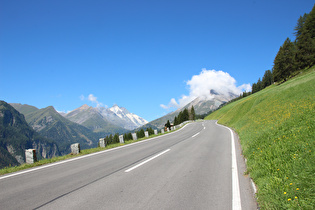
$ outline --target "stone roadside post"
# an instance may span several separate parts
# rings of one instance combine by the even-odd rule
[[[35,149],[28,149],[26,150],[25,151],[25,156],[26,162],[27,164],[31,164],[37,162],[36,151]]]
[[[120,135],[119,138],[120,143],[124,143],[124,139],[123,135]]]
[[[74,156],[75,155],[80,153],[80,144],[78,143],[74,143],[76,144],[72,144],[71,147],[71,152]]]
[[[145,137],[149,137],[149,132],[147,131],[145,131]]]
[[[136,133],[132,133],[132,136],[133,140],[137,140],[137,134]]]
[[[105,138],[101,138],[100,137],[99,142],[100,147],[106,147],[106,143]]]

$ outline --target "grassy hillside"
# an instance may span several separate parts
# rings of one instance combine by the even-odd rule
[[[239,135],[244,155],[247,159],[247,169],[259,189],[257,195],[259,204],[262,209],[313,209],[315,202],[315,146],[314,142],[315,138],[315,67],[312,67],[307,73],[292,79],[280,85],[273,85],[261,91],[226,106],[207,116],[206,119],[218,119],[220,124],[224,124],[235,129]]]

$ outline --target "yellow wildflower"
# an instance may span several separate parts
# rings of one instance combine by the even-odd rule
[[[284,192],[284,194],[287,194],[287,192]]]

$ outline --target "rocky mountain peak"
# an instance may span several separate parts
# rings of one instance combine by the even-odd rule
[[[219,95],[219,93],[213,89],[211,89],[210,92],[211,95]]]
[[[86,110],[90,108],[91,107],[86,104],[85,104],[80,107],[78,108],[81,110]]]

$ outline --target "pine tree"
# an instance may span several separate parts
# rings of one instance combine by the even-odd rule
[[[165,127],[166,127],[170,129],[171,127],[171,126],[169,119],[165,125]]]
[[[145,137],[145,134],[143,129],[141,129],[141,130],[137,132],[137,136],[138,138],[142,138]]]
[[[257,88],[257,84],[255,83],[253,83],[252,86],[252,93],[258,92]]]
[[[190,112],[190,118],[189,116],[190,120],[195,120],[196,116],[194,108],[194,106],[192,106]]]
[[[293,34],[296,36],[296,41],[298,41],[299,37],[302,33],[302,29],[304,26],[304,24],[307,18],[308,14],[306,12],[302,17],[301,15],[299,19],[298,20],[297,25],[294,30],[297,31]]]
[[[309,67],[315,64],[315,12],[315,6],[314,6],[311,12],[308,14],[304,24],[301,30],[300,34],[297,38],[296,46],[297,48],[296,58],[298,66],[298,69],[303,69],[307,67]]]
[[[273,73],[273,77],[275,82],[278,82],[282,80],[286,80],[295,70],[295,45],[291,42],[289,38],[287,38],[284,43],[280,48],[274,61]]]
[[[114,135],[110,134],[109,139],[109,144],[112,144],[113,142],[113,136]]]
[[[175,116],[174,119],[174,125],[178,125],[179,124],[177,116]]]
[[[189,119],[189,113],[187,108],[185,108],[182,114],[182,122],[188,121]]]
[[[119,135],[120,134],[116,133],[113,138],[113,143],[119,143],[120,142],[119,139]]]
[[[128,140],[132,140],[132,135],[133,134],[129,133],[127,135]]]
[[[271,85],[273,83],[273,79],[272,72],[270,70],[266,70],[262,80],[262,87],[264,88]]]
[[[257,92],[261,90],[262,90],[262,82],[260,77],[257,82]]]
[[[148,131],[149,136],[154,134],[154,130],[150,127],[151,128],[147,128],[146,131]]]

